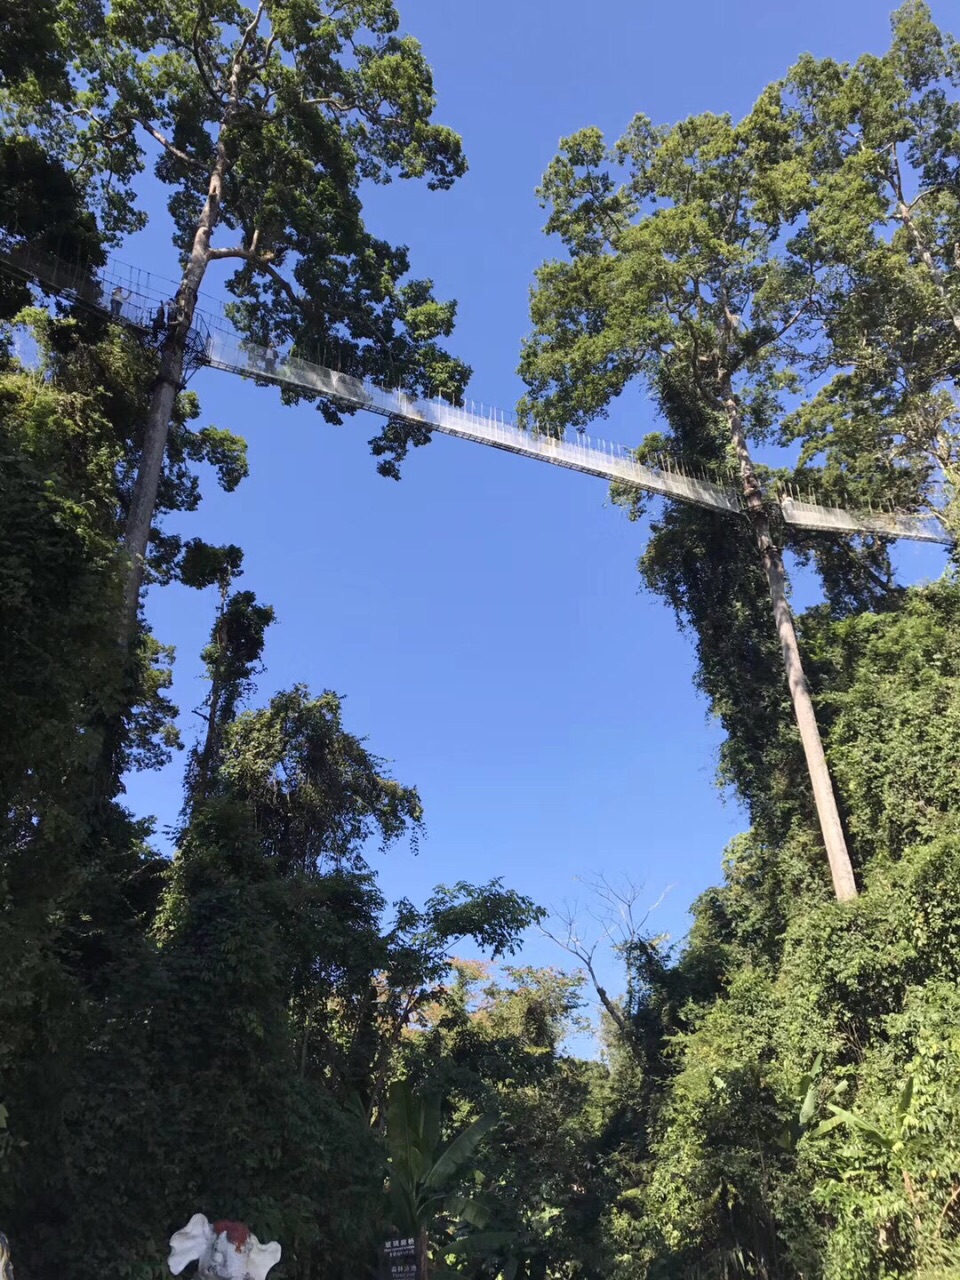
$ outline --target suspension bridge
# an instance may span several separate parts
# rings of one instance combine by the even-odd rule
[[[743,501],[733,475],[724,479],[679,469],[665,456],[655,466],[639,462],[630,447],[570,431],[559,437],[517,427],[498,411],[470,401],[458,406],[442,399],[423,400],[400,389],[390,389],[307,360],[248,342],[233,330],[224,310],[205,302],[197,308],[188,341],[188,365],[194,369],[203,366],[329,398],[334,403],[650,492],[710,509],[740,514]],[[0,240],[0,266],[7,274],[123,323],[149,341],[162,341],[171,286],[149,272],[111,259],[102,268],[72,263],[28,244]],[[949,545],[953,542],[937,516],[888,510],[862,512],[822,505],[811,497],[794,492],[774,496],[786,524],[833,533],[865,534]]]

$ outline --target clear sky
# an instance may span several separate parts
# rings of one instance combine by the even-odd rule
[[[279,623],[269,632],[262,696],[298,681],[346,695],[346,724],[391,761],[395,775],[420,787],[429,834],[416,858],[404,847],[374,858],[386,895],[422,899],[435,883],[496,877],[547,905],[585,894],[575,878],[600,873],[645,882],[650,902],[672,885],[653,927],[682,936],[691,900],[720,876],[721,852],[744,818],[713,784],[719,734],[693,684],[692,646],[661,602],[641,592],[636,565],[646,534],[610,504],[602,481],[441,436],[408,458],[400,485],[378,477],[366,446],[378,423],[362,415],[331,429],[311,407],[283,408],[276,393],[209,370],[193,380],[207,420],[241,433],[249,441],[251,476],[234,495],[221,495],[210,482],[201,512],[180,522],[184,534],[243,545],[246,570],[240,584],[277,608]],[[367,213],[375,231],[410,246],[415,273],[435,279],[438,296],[460,300],[453,346],[475,369],[471,395],[510,410],[523,389],[515,373],[533,268],[552,252],[533,191],[561,136],[593,123],[615,138],[637,110],[665,123],[702,110],[739,113],[804,50],[844,58],[887,47],[889,0],[657,0],[460,0],[400,0],[405,27],[420,39],[435,70],[440,118],[462,133],[471,171],[450,193],[399,183],[372,192]],[[189,713],[204,697],[197,658],[213,617],[214,596],[173,587],[153,592],[147,610],[160,640],[177,645],[177,695],[188,740],[200,722]],[[170,770],[131,779],[127,797],[136,810],[172,824],[180,805],[180,760]],[[161,212],[122,256],[171,277],[177,269]],[[636,393],[624,398],[606,434],[632,444],[654,425],[651,404]],[[938,572],[942,557],[909,543],[898,554],[906,579]],[[563,959],[551,943],[533,937],[522,961],[551,964]],[[935,17],[949,23],[948,5],[934,4]]]

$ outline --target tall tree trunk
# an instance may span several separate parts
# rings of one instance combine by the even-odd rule
[[[176,323],[169,329],[162,348],[159,374],[153,389],[145,424],[141,458],[125,529],[124,546],[128,562],[121,614],[121,642],[127,648],[135,633],[146,555],[164,460],[170,422],[182,383],[188,336],[196,307],[199,290],[207,266],[211,234],[217,222],[226,157],[221,142],[209,183],[205,205],[196,229],[190,256],[176,295]]]
[[[417,1233],[416,1254],[417,1280],[429,1280],[429,1236],[425,1226]]]
[[[165,453],[169,424],[181,384],[186,344],[186,331],[180,321],[176,328],[169,333],[162,351],[160,372],[153,391],[145,424],[141,458],[124,535],[124,547],[127,558],[126,576],[123,594],[120,633],[122,648],[128,648],[135,633],[147,549]],[[178,295],[178,307],[183,292],[182,285]]]
[[[142,453],[125,531],[124,544],[128,562],[121,617],[121,641],[124,649],[128,648],[135,633],[146,554],[164,459],[170,421],[182,381],[188,337],[197,303],[199,290],[210,259],[211,237],[219,219],[224,177],[228,167],[227,137],[231,123],[239,107],[241,74],[245,51],[258,26],[263,10],[262,3],[253,20],[244,31],[233,58],[227,85],[227,95],[204,207],[196,227],[190,255],[182,276],[176,297],[176,323],[168,332],[162,351],[160,371],[153,391],[145,425]]]
[[[808,684],[803,669],[797,636],[786,593],[786,581],[782,555],[773,542],[760,488],[746,442],[739,407],[728,378],[722,386],[722,398],[739,464],[745,500],[767,581],[790,694],[803,748],[836,896],[841,902],[857,897],[856,882],[842,827]]]

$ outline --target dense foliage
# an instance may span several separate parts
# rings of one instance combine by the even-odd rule
[[[955,567],[924,587],[898,587],[884,544],[772,530],[792,558],[817,567],[824,603],[796,617],[798,639],[861,892],[853,902],[830,899],[817,818],[765,598],[768,587],[749,523],[669,504],[656,514],[640,573],[694,637],[700,688],[725,730],[720,779],[743,799],[752,824],[726,851],[723,881],[695,903],[691,933],[677,949],[631,925],[616,941],[623,993],[599,990],[601,1052],[585,1055],[593,952],[584,973],[503,963],[543,911],[499,882],[441,884],[424,903],[384,900],[369,854],[419,837],[422,803],[347,724],[340,696],[294,684],[259,706],[255,690],[274,610],[241,587],[242,549],[170,535],[163,516],[197,509],[204,471],[230,491],[247,475],[243,441],[198,422],[199,402],[176,383],[159,460],[144,570],[157,590],[175,580],[211,597],[203,730],[188,752],[173,857],[158,854],[153,829],[124,805],[123,776],[167,762],[180,744],[167,649],[138,616],[128,645],[129,529],[168,350],[0,274],[0,1127],[0,1216],[21,1280],[162,1277],[167,1237],[197,1210],[239,1218],[284,1247],[277,1280],[338,1280],[375,1274],[378,1243],[392,1231],[414,1236],[428,1273],[480,1280],[945,1280],[960,1273],[960,593]],[[640,121],[611,160],[593,130],[569,142],[544,185],[569,258],[543,268],[526,362],[532,415],[549,431],[590,417],[638,376],[655,392],[664,425],[640,450],[728,473],[731,421],[714,357],[723,359],[751,442],[800,443],[798,475],[828,494],[933,508],[956,526],[958,307],[958,48],[913,0],[895,14],[892,49],[848,67],[804,57],[740,125],[707,115],[664,131]],[[395,172],[445,185],[463,166],[456,138],[433,123],[429,69],[388,3],[360,0],[326,16],[315,4],[114,7],[64,3],[0,8],[0,233],[74,248],[93,266],[134,205],[124,201],[153,138],[182,249],[192,253],[213,174],[224,181],[218,223],[238,235],[237,322],[248,334],[296,345],[333,333],[350,368],[456,394],[466,370],[435,345],[454,317],[362,223],[357,184]],[[394,423],[376,449],[399,457],[412,440]],[[663,218],[639,206],[669,188]],[[599,168],[634,166],[624,186]],[[736,317],[719,293],[740,290]],[[702,306],[684,309],[692,278]]]
[[[435,105],[431,71],[415,38],[399,33],[400,14],[385,0],[360,0],[336,5],[268,0],[249,8],[228,1],[215,5],[60,0],[53,16],[49,5],[37,6],[32,24],[0,12],[0,21],[23,46],[23,56],[0,68],[0,120],[13,144],[39,141],[47,164],[82,196],[108,243],[146,224],[136,180],[152,158],[157,180],[167,186],[180,274],[170,322],[160,335],[157,366],[141,421],[142,440],[124,530],[126,565],[122,634],[131,642],[171,421],[189,360],[190,336],[201,285],[214,263],[230,263],[231,316],[241,333],[257,342],[316,358],[322,349],[331,366],[420,392],[459,396],[470,371],[437,343],[451,331],[456,305],[434,300],[431,281],[410,279],[408,252],[371,235],[363,222],[362,183],[424,178],[432,189],[447,188],[466,168],[456,133],[431,119]],[[29,215],[5,224],[19,239],[35,240]],[[324,416],[338,423],[343,407],[321,399]],[[34,44],[21,38],[24,25],[34,34]]]
[[[339,698],[294,687],[260,710],[244,710],[273,611],[230,586],[242,563],[238,548],[158,543],[156,577],[222,590],[205,658],[210,680],[204,739],[190,755],[177,857],[170,864],[151,851],[148,828],[121,804],[121,775],[166,761],[177,741],[163,652],[146,631],[134,676],[118,661],[119,541],[134,395],[143,379],[142,356],[121,334],[28,313],[42,364],[30,371],[8,358],[0,380],[2,407],[4,715],[21,732],[3,737],[2,920],[0,943],[4,973],[0,1043],[6,1130],[0,1169],[4,1223],[16,1242],[20,1274],[161,1274],[165,1239],[202,1201],[234,1208],[285,1242],[292,1268],[302,1275],[338,1275],[366,1264],[388,1224],[382,1198],[384,1158],[369,1122],[380,1123],[403,1029],[436,994],[458,941],[469,937],[493,955],[509,953],[536,913],[530,903],[496,884],[441,886],[425,905],[384,903],[364,854],[371,841],[390,844],[420,827],[420,803],[343,724]],[[166,506],[192,507],[199,497],[187,460],[221,439],[186,431],[196,406],[185,399],[184,423],[176,423],[162,491]],[[220,457],[228,476],[238,454]]]
[[[699,900],[689,943],[665,980],[653,975],[631,1013],[646,1037],[651,1012],[668,1038],[655,1044],[663,1059],[643,1065],[664,1074],[646,1109],[644,1141],[624,1144],[620,1158],[633,1158],[634,1193],[610,1219],[627,1244],[624,1276],[642,1255],[654,1274],[870,1277],[952,1274],[960,1262],[958,1083],[957,931],[960,924],[960,854],[954,793],[960,682],[957,625],[960,591],[952,581],[906,593],[895,610],[833,622],[819,611],[804,618],[804,639],[814,657],[838,786],[870,848],[865,890],[853,908],[824,902],[813,871],[810,831],[795,824],[790,835],[771,846],[756,827],[728,850],[725,884]]]
[[[925,4],[911,0],[894,15],[892,48],[881,58],[866,56],[852,68],[804,57],[783,82],[768,85],[743,121],[708,112],[663,127],[638,114],[613,148],[594,127],[565,138],[538,192],[549,213],[546,230],[560,239],[564,255],[539,267],[531,304],[533,331],[525,344],[520,368],[528,387],[519,410],[538,429],[553,435],[572,425],[582,428],[638,383],[664,402],[669,431],[647,438],[638,454],[664,453],[689,471],[737,481],[750,538],[716,529],[717,555],[737,565],[727,582],[747,581],[749,543],[767,585],[791,703],[835,892],[841,900],[856,896],[856,849],[849,847],[786,594],[783,522],[753,451],[768,442],[800,444],[798,478],[829,502],[839,489],[853,508],[881,499],[912,510],[930,507],[948,528],[954,520],[957,416],[953,387],[960,364],[957,238],[960,227],[960,106],[951,93],[960,82],[960,46],[938,31]],[[698,613],[701,656],[711,650],[709,613],[701,593],[681,585],[708,522],[684,514],[659,536],[648,565],[660,579],[690,621]],[[855,600],[864,582],[883,578],[885,554],[867,539],[847,557],[813,553],[829,590]],[[755,645],[759,620],[752,600],[745,621]],[[746,686],[736,698],[742,714],[752,710]]]

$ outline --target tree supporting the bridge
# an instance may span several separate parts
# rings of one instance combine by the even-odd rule
[[[857,898],[858,891],[808,682],[804,670],[794,621],[787,597],[786,578],[782,554],[773,539],[759,483],[745,437],[738,403],[728,378],[724,390],[724,407],[730,427],[731,437],[740,464],[746,510],[751,523],[770,595],[788,688],[801,741],[819,823],[828,859],[835,895],[840,902]]]

